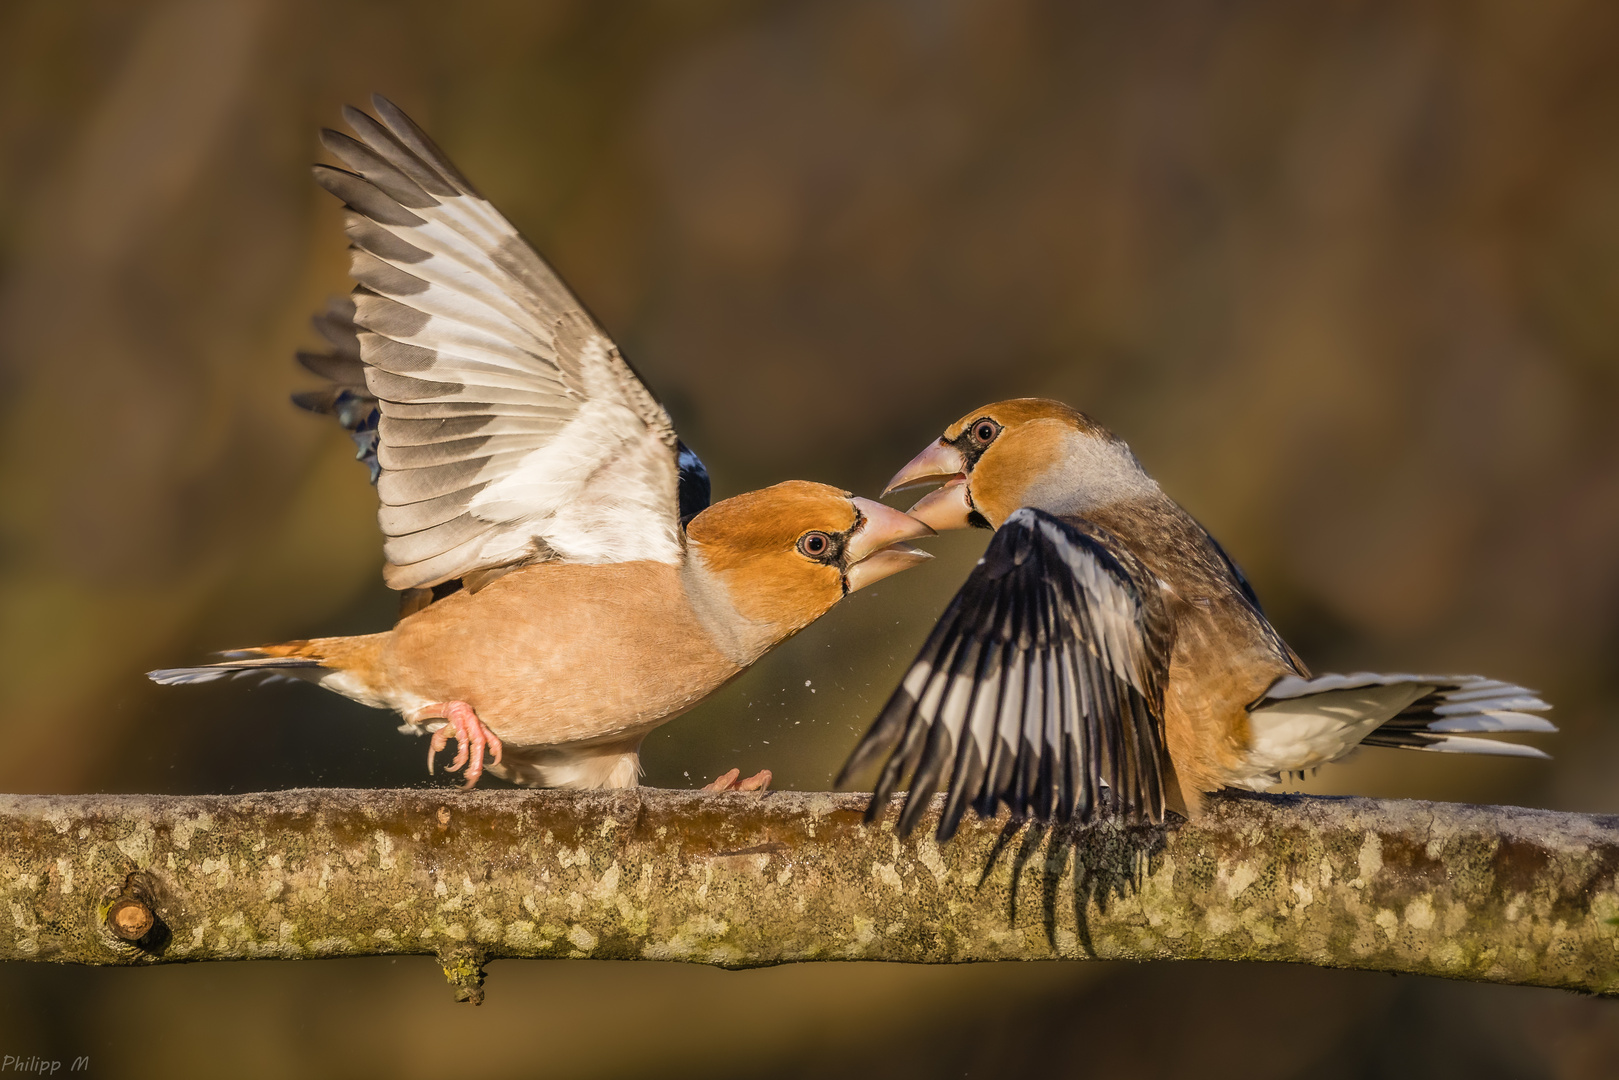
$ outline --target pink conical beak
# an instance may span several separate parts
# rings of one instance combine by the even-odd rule
[[[969,504],[967,481],[963,478],[954,478],[943,486],[922,498],[908,511],[909,515],[924,523],[937,532],[971,528],[970,516],[974,508]]]
[[[959,450],[940,440],[931,445],[919,454],[895,475],[883,492],[884,496],[900,489],[928,482],[944,479],[964,473],[967,464]]]
[[[847,549],[848,562],[845,576],[849,591],[855,591],[932,558],[928,552],[910,546],[905,541],[936,535],[932,528],[907,514],[871,500],[855,497],[853,501],[864,519],[849,539]]]

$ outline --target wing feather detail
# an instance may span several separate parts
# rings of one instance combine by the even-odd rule
[[[355,293],[319,327],[336,348],[332,355],[307,354],[301,362],[334,386],[299,398],[305,406],[339,414],[360,444],[379,491],[388,583],[398,589],[424,588],[536,558],[589,563],[679,559],[681,521],[707,504],[706,474],[693,453],[678,444],[669,416],[560,278],[416,125],[389,101],[375,97],[375,117],[349,107],[343,113],[355,136],[324,131],[321,142],[342,166],[315,166],[316,181],[343,201]]]
[[[1007,805],[1014,816],[1087,823],[1104,813],[1129,820],[1163,821],[1171,766],[1164,744],[1163,695],[1174,631],[1168,601],[1157,578],[1114,535],[1084,519],[1062,518],[1026,507],[1013,514],[997,533],[840,775],[838,784],[886,756],[867,815],[873,820],[908,775],[910,788],[898,825],[902,834],[916,827],[939,785],[950,784],[938,830],[940,841],[950,838],[968,807],[988,818]]]

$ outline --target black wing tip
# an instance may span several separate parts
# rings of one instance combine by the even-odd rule
[[[956,835],[962,816],[958,814],[954,819],[941,818],[935,837],[936,842],[941,845],[949,842]],[[980,818],[984,816],[979,813]]]
[[[906,756],[904,735],[911,730],[910,726],[918,701],[902,684],[893,693],[845,762],[834,783],[840,788],[852,780],[854,776],[873,765],[887,752],[889,757],[873,790],[877,796],[885,798],[897,786]]]
[[[863,815],[863,823],[868,826],[876,823],[885,813],[889,802],[888,798],[873,794],[869,800]]]
[[[327,381],[327,385],[318,389],[294,392],[290,397],[294,407],[317,414],[333,415],[354,440],[358,449],[356,457],[366,464],[374,485],[380,472],[376,458],[376,431],[380,415],[376,400],[364,385],[364,363],[360,356],[353,298],[349,296],[331,296],[324,308],[311,316],[311,326],[333,348],[330,354],[298,349],[294,358],[305,370]]]
[[[367,466],[371,482],[375,486],[380,475],[380,463],[378,459],[378,425],[380,418],[380,410],[375,399],[346,387],[334,385],[328,389],[296,392],[289,397],[293,405],[311,413],[334,416],[349,435],[356,447],[355,458]]]
[[[918,792],[913,789],[907,796],[895,827],[895,835],[901,839],[908,839],[924,817],[932,801],[931,796],[918,797]]]
[[[405,111],[381,93],[372,93],[371,103],[381,124],[405,147],[452,185],[467,194],[480,199],[484,198],[436,143]]]
[[[310,324],[317,334],[355,359],[359,360],[358,327],[354,321],[357,315],[357,309],[351,293],[330,296],[324,308],[311,315]]]
[[[913,785],[906,798],[896,829],[896,834],[902,838],[908,838],[925,816],[933,800],[934,784],[918,784],[913,778]]]
[[[330,184],[334,176],[359,180],[364,180],[358,174],[335,165],[323,162],[315,162],[310,165],[310,169],[317,182],[331,191]]]
[[[311,350],[298,350],[295,354],[295,361],[307,372],[325,380],[329,385],[320,389],[328,392],[336,388],[347,389],[357,393],[365,393],[364,362],[339,354],[315,352]]]
[[[856,776],[876,763],[891,740],[880,738],[874,726],[852,752],[833,780],[834,788],[840,790],[846,788]]]
[[[385,191],[371,180],[357,173],[323,163],[316,163],[310,167],[315,181],[352,211],[381,225],[405,228],[413,228],[426,225],[427,221],[407,208],[399,199]]]
[[[935,834],[936,841],[941,844],[948,842],[957,832],[964,815],[968,808],[966,800],[957,801],[953,800],[947,803],[945,811],[941,816]]]
[[[340,148],[362,145],[356,139],[346,133],[327,127],[321,127],[318,133],[318,140],[325,149],[334,153],[340,153]]]
[[[336,406],[334,401],[336,388],[323,390],[301,391],[293,393],[290,397],[292,404],[298,408],[315,414],[330,415]]]

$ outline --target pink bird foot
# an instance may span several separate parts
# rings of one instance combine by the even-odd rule
[[[739,780],[741,770],[733,768],[700,790],[722,792],[729,791],[748,792],[757,791],[762,792],[767,789],[773,777],[772,771],[765,769],[748,778]]]
[[[486,751],[492,756],[492,764],[500,764],[504,747],[498,736],[482,722],[470,705],[462,700],[423,706],[412,715],[411,720],[418,723],[441,717],[448,722],[433,733],[428,756],[429,773],[433,773],[437,753],[446,749],[451,737],[457,741],[457,754],[447,771],[454,772],[467,765],[464,788],[472,788],[483,775]]]

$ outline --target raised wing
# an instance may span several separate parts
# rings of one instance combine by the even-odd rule
[[[359,340],[360,329],[354,322],[355,306],[351,297],[332,298],[326,309],[313,317],[312,324],[328,342],[329,352],[299,351],[296,358],[307,370],[329,381],[322,389],[294,393],[293,400],[301,409],[334,416],[357,445],[356,459],[368,467],[373,485],[378,481],[380,470],[377,458],[377,433],[380,416],[379,402],[367,387]],[[705,466],[697,454],[682,442],[677,442],[679,520],[683,526],[711,504],[711,482]]]
[[[326,130],[322,143],[353,171],[316,165],[315,179],[345,202],[354,279],[353,312],[365,388],[377,403],[375,451],[388,584],[397,589],[421,588],[518,563],[551,559],[574,562],[678,561],[680,549],[679,444],[667,414],[557,275],[403,112],[382,97],[372,98],[379,120],[351,107],[343,115],[360,139]],[[335,393],[327,412],[358,399],[356,388],[342,384],[347,370],[321,371],[351,398]]]
[[[902,835],[913,829],[941,781],[951,784],[938,832],[941,842],[953,835],[968,804],[989,818],[1005,803],[1016,816],[1088,822],[1100,813],[1161,822],[1171,767],[1164,744],[1162,704],[1174,626],[1158,579],[1109,533],[1083,520],[1066,520],[1027,507],[1012,514],[996,533],[980,562],[944,613],[902,682],[839,776],[839,785],[896,743],[874,789],[867,820],[875,818],[908,771],[913,776],[899,826]]]

